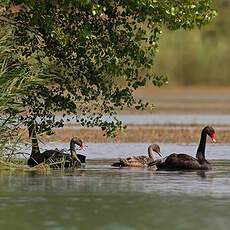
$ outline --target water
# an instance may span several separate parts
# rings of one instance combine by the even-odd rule
[[[223,124],[228,124],[230,121],[230,115],[216,114],[144,114],[128,115],[123,114],[125,115],[118,115],[117,118],[122,121],[123,121],[124,124],[173,124]]]
[[[78,153],[86,155],[88,159],[115,159],[121,157],[128,157],[132,155],[135,156],[142,155],[146,155],[148,146],[152,143],[86,143],[86,152],[82,151]],[[195,154],[199,143],[182,144],[168,143],[158,143],[164,156],[166,156],[172,153],[185,153],[191,155],[195,157]],[[207,159],[216,160],[220,159],[221,160],[230,159],[230,144],[207,143],[206,148],[206,154]],[[44,149],[55,149],[55,148],[68,150],[70,144],[66,143],[61,143],[51,142],[44,145],[39,145]],[[29,152],[32,150],[28,150]]]
[[[0,229],[17,229],[21,230],[34,229],[63,230],[92,229],[101,230],[108,229],[115,230],[120,229],[124,230],[139,229],[161,229],[165,230],[204,229],[210,230],[229,229],[230,221],[229,217],[230,205],[230,145],[207,144],[207,157],[213,165],[213,170],[207,172],[197,171],[153,171],[149,169],[124,169],[114,168],[109,165],[118,157],[124,157],[132,155],[145,154],[149,143],[103,144],[88,143],[87,153],[88,162],[85,168],[72,171],[52,170],[48,172],[30,172],[0,171]],[[162,152],[166,155],[172,152],[183,152],[194,155],[198,144],[183,145],[179,144],[165,144],[160,144]],[[50,143],[59,148],[66,147],[65,143]]]
[[[150,124],[213,124],[228,124],[230,121],[230,115],[224,114],[173,114],[169,113],[171,114],[121,114],[116,116],[118,120],[122,121],[125,124],[135,124],[139,125]],[[70,123],[74,123],[74,119],[71,119],[71,116],[66,116],[64,119],[67,124],[67,119],[70,119]],[[103,120],[110,121],[114,120],[109,116],[105,116],[104,115]],[[57,118],[57,120],[61,118],[60,114]]]

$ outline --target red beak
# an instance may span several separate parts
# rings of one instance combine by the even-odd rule
[[[215,134],[213,133],[211,136],[212,142],[216,143],[214,142],[216,142],[215,138]]]
[[[85,151],[85,147],[83,142],[80,147],[81,147],[81,149]]]
[[[158,156],[163,157],[162,153],[160,152],[157,153],[160,155]]]

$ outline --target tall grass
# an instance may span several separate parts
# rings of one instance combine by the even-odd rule
[[[0,166],[4,168],[22,168],[25,163],[17,158],[17,153],[20,149],[21,143],[26,142],[25,134],[23,138],[23,117],[22,115],[26,110],[23,103],[21,100],[22,93],[27,90],[27,87],[40,81],[39,77],[29,68],[27,63],[26,63],[25,59],[15,45],[13,33],[13,28],[10,26],[5,26],[4,24],[0,24]]]

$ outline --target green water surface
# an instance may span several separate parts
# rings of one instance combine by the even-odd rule
[[[109,166],[111,160],[91,160],[85,168],[73,171],[65,171],[55,170],[48,172],[32,172],[0,171],[0,230],[16,229],[18,230],[37,229],[63,230],[92,229],[117,229],[121,230],[142,229],[166,229],[170,230],[199,229],[215,230],[220,229],[229,229],[230,223],[230,179],[229,162],[214,162],[215,166],[213,170],[208,172],[159,171],[159,172],[146,169],[117,169]]]

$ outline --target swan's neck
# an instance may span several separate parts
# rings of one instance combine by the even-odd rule
[[[206,141],[207,135],[205,131],[206,130],[202,130],[200,142],[198,147],[196,157],[198,160],[202,160],[205,159],[205,153]]]
[[[152,160],[156,160],[156,158],[153,150],[151,146],[148,147],[148,152],[149,158],[154,159]]]
[[[71,156],[72,158],[80,163],[81,163],[81,162],[77,156],[77,154],[75,148],[75,144],[76,146],[75,142],[71,141],[70,144],[70,148]]]
[[[39,154],[40,154],[40,151],[39,147],[38,142],[35,131],[33,129],[32,134],[32,148],[31,157],[35,156]]]

